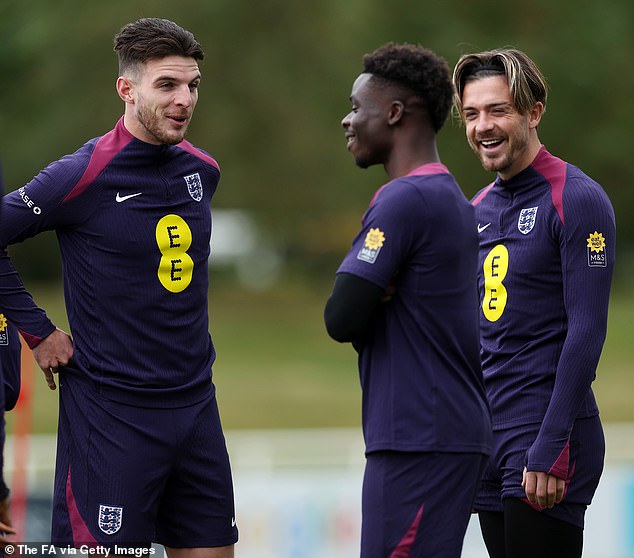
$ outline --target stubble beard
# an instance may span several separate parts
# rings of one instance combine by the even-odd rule
[[[137,109],[137,118],[139,122],[154,139],[161,144],[171,145],[175,145],[179,143],[184,139],[187,130],[187,126],[180,132],[175,132],[171,133],[164,131],[161,127],[161,118],[157,113],[142,105],[139,105]]]
[[[503,173],[511,169],[515,162],[522,157],[522,155],[528,148],[529,141],[528,134],[506,138],[507,144],[507,150],[498,157],[494,158],[490,158],[481,152],[479,142],[475,146],[471,143],[471,147],[480,161],[483,168],[489,172]]]

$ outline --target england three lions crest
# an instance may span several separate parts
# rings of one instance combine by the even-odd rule
[[[121,507],[100,504],[99,508],[98,525],[101,531],[108,535],[112,535],[119,531],[122,525],[123,513],[123,508]]]
[[[525,235],[531,232],[535,224],[538,207],[534,207],[530,208],[526,208],[521,210],[518,221],[518,228],[521,233]]]
[[[201,202],[203,195],[203,191],[202,182],[199,173],[195,173],[184,177],[190,196],[197,202]]]

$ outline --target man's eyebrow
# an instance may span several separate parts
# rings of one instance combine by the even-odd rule
[[[485,108],[490,108],[494,107],[503,106],[513,107],[513,106],[512,102],[505,100],[502,100],[498,101],[494,101],[487,103],[482,107]],[[463,107],[463,111],[470,110],[476,110],[477,107],[470,105],[464,105]]]
[[[164,81],[175,82],[181,81],[179,79],[171,75],[160,75],[160,76],[155,77],[154,82]],[[199,73],[191,79],[188,83],[190,83],[196,81],[201,80],[201,74]]]

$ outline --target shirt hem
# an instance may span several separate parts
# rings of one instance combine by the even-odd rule
[[[526,417],[509,421],[493,422],[492,427],[494,431],[506,430],[532,424],[539,424],[543,422],[544,416],[540,416]],[[579,413],[575,418],[575,420],[580,419],[591,418],[599,415],[599,409]]]
[[[415,452],[454,453],[476,453],[486,455],[491,455],[491,446],[483,444],[470,445],[466,444],[446,446],[444,445],[408,445],[388,443],[375,443],[366,446],[366,455],[374,452],[383,451]]]
[[[104,385],[81,370],[68,368],[61,373],[60,381],[76,381],[87,385],[105,399],[121,404],[145,408],[179,408],[191,406],[215,395],[215,386],[211,380],[200,382],[186,388],[171,390],[167,388],[147,388],[142,391],[133,387],[120,387]]]

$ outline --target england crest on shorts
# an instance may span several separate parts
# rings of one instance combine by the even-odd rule
[[[108,535],[112,535],[119,531],[122,525],[123,507],[112,506],[100,504],[99,508],[98,525],[101,531]]]
[[[530,208],[526,208],[521,210],[518,221],[518,228],[521,233],[525,235],[531,232],[535,224],[538,207],[534,207]]]
[[[195,201],[199,202],[202,200],[203,194],[202,182],[199,173],[194,173],[194,174],[183,177],[187,185],[188,191],[190,195]]]

